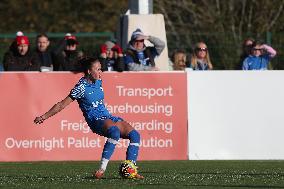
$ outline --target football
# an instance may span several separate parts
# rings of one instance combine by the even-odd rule
[[[135,164],[131,161],[130,160],[127,160],[123,161],[120,165],[119,169],[119,173],[122,178],[131,179],[136,177],[137,173],[137,168]]]

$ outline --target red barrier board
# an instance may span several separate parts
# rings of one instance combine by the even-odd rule
[[[35,125],[33,122],[34,118],[44,113],[48,110],[55,104],[67,96],[73,87],[82,76],[82,74],[64,73],[0,73],[1,96],[0,101],[0,125],[1,129],[0,138],[0,161],[37,161],[84,160],[100,160],[103,147],[106,139],[96,134],[92,133],[85,121],[77,102],[73,102],[61,112],[50,118],[40,125]],[[103,78],[103,84],[105,95],[105,104],[109,111],[114,115],[119,116],[130,123],[141,135],[141,145],[138,160],[187,160],[187,113],[186,84],[186,73],[177,73],[104,73]],[[121,139],[112,158],[114,160],[120,160],[125,159],[126,149],[129,141]]]

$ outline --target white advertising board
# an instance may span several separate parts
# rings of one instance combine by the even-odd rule
[[[208,71],[204,72],[200,71],[189,71],[187,76],[188,82],[188,151],[190,160],[228,159],[284,159],[284,84],[284,71]]]

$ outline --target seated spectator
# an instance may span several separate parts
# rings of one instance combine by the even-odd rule
[[[244,59],[248,57],[250,55],[250,51],[253,43],[254,41],[254,39],[250,38],[248,38],[244,40],[242,46],[242,53],[240,57],[240,61],[236,67],[237,70],[242,70],[242,67]]]
[[[39,61],[36,56],[32,55],[30,51],[30,44],[27,36],[17,36],[16,39],[16,48],[12,47],[7,53],[4,58],[4,70],[7,71],[39,71],[39,65],[40,65]]]
[[[53,54],[54,60],[54,71],[71,71],[78,72],[83,71],[79,62],[83,57],[83,52],[82,52],[77,49],[78,43],[76,36],[72,35],[69,33],[67,33],[64,39],[60,43],[56,50],[55,50]]]
[[[276,56],[276,51],[271,47],[258,41],[256,41],[252,44],[250,54],[243,62],[243,70],[267,70],[268,68],[269,63],[271,59],[272,58]]]
[[[16,37],[12,43],[9,48],[10,51],[17,51],[17,38],[25,35],[24,34],[22,31],[18,31],[16,34]]]
[[[185,70],[186,66],[186,55],[184,51],[183,50],[180,50],[176,51],[173,55],[173,69],[176,70]]]
[[[156,66],[155,61],[155,57],[161,54],[163,50],[165,47],[165,42],[164,42],[158,38],[153,36],[148,36],[144,35],[142,31],[140,29],[136,29],[132,34],[130,42],[129,42],[125,58],[124,56],[124,61],[129,71],[155,71],[159,70]],[[153,47],[146,47],[144,43],[144,40],[148,40],[155,46]]]
[[[53,62],[51,53],[48,48],[50,43],[47,35],[45,34],[39,34],[36,38],[36,42],[37,46],[35,54],[37,55],[40,62],[40,70],[43,71],[52,71],[53,69]]]
[[[6,58],[6,56],[10,56],[10,53],[17,53],[18,49],[17,48],[17,38],[21,36],[25,36],[24,35],[22,31],[18,31],[16,34],[16,37],[15,38],[9,47],[9,50],[6,52],[4,54],[3,60],[7,59]]]
[[[190,67],[194,70],[212,70],[213,68],[213,66],[210,60],[210,58],[207,46],[206,45],[204,42],[200,42],[195,45],[195,46],[193,54],[191,58],[191,62]]]
[[[117,71],[121,72],[125,70],[125,65],[123,59],[123,54],[122,49],[118,44],[114,44],[114,43],[110,41],[106,41],[102,46],[101,44],[100,60],[102,68],[102,71]]]

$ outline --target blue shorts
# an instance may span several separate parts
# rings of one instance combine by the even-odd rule
[[[109,119],[116,123],[116,122],[125,121],[122,118],[114,116],[110,116],[110,117],[103,118],[98,120],[88,121],[87,121],[90,128],[91,128],[92,132],[102,136],[104,136],[103,128],[105,121],[105,120]]]

